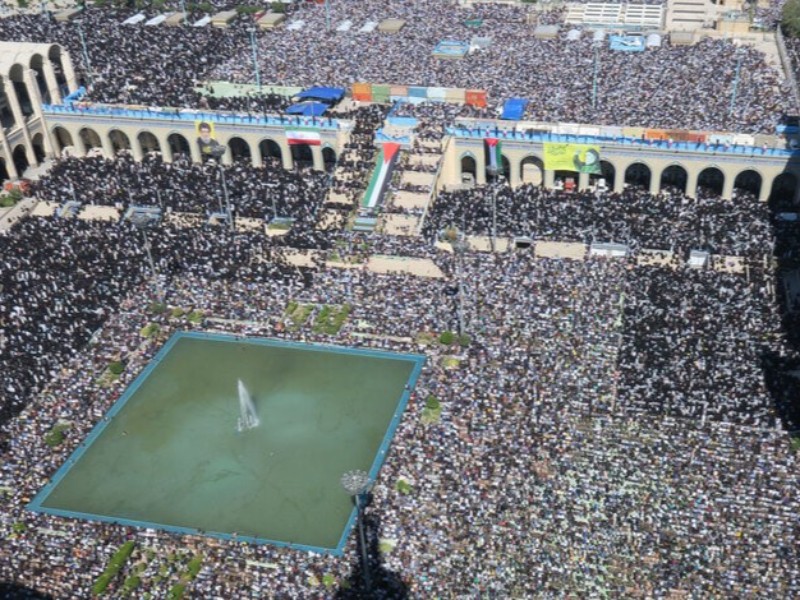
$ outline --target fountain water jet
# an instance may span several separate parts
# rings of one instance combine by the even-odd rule
[[[248,391],[241,380],[238,380],[238,388],[240,415],[238,420],[237,427],[239,433],[259,426],[260,420],[257,415],[250,395]]]

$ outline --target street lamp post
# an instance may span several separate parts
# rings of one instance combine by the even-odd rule
[[[366,472],[359,470],[353,470],[343,474],[341,478],[341,484],[348,494],[354,498],[356,509],[356,515],[358,526],[361,549],[361,556],[365,590],[368,594],[371,590],[371,580],[370,576],[366,544],[366,540],[363,527],[363,517],[361,512],[359,499],[369,488],[370,483],[369,476]]]
[[[144,242],[144,247],[150,268],[153,282],[153,287],[155,291],[158,301],[164,303],[165,294],[160,284],[156,267],[151,252],[151,246],[146,231],[153,222],[145,215],[135,215],[130,218],[131,223],[142,233]]]
[[[737,60],[733,85],[729,110],[729,116],[733,115],[738,89],[741,68],[744,55],[743,48],[739,47],[736,52]]]
[[[596,43],[594,47],[594,72],[593,76],[592,97],[592,108],[596,110],[597,102],[598,85],[599,69],[599,43]]]
[[[93,86],[93,79],[92,68],[88,53],[85,37],[82,24],[82,20],[79,19],[75,21],[77,28],[81,44],[84,63],[87,73],[89,79],[89,83]]]
[[[249,34],[251,45],[253,62],[253,66],[255,75],[256,84],[260,93],[261,87],[260,71],[258,63],[258,58],[256,38],[256,28],[251,26],[247,30]]]
[[[496,252],[497,222],[497,194],[500,181],[502,177],[501,172],[497,167],[492,166],[488,168],[492,179],[493,190],[492,197],[492,218],[491,241],[491,248],[493,253]]]

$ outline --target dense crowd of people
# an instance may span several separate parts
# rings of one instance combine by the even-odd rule
[[[3,320],[4,339],[38,357],[37,339],[48,357],[59,320],[47,308],[70,302],[74,323],[85,331],[32,371],[42,374],[35,395],[30,388],[21,418],[7,420],[2,428],[6,444],[0,476],[6,491],[0,528],[7,539],[0,575],[62,598],[83,594],[100,575],[110,555],[124,540],[136,541],[135,561],[145,563],[140,590],[160,598],[178,579],[179,567],[164,557],[188,552],[203,555],[203,568],[190,586],[194,596],[242,597],[252,593],[299,596],[316,593],[313,582],[332,576],[342,597],[363,597],[351,571],[359,556],[352,540],[343,558],[163,533],[31,513],[23,508],[148,361],[171,332],[191,326],[254,335],[425,353],[429,357],[370,498],[371,540],[395,540],[394,549],[371,557],[376,586],[389,598],[399,581],[409,598],[458,595],[517,597],[562,595],[663,596],[678,592],[705,597],[726,590],[745,596],[791,597],[800,585],[796,520],[797,464],[757,367],[761,350],[781,351],[780,318],[761,282],[741,274],[688,270],[681,261],[659,267],[638,266],[636,259],[538,259],[529,251],[453,255],[420,241],[401,244],[408,256],[432,258],[446,274],[442,279],[313,266],[300,272],[289,266],[284,249],[260,234],[163,223],[149,237],[168,305],[204,312],[206,323],[194,326],[168,313],[153,315],[149,304],[155,295],[136,232],[121,224],[29,216],[0,238],[26,281],[57,281],[31,287],[43,300],[25,321]],[[292,328],[284,309],[291,300],[316,306],[349,303],[352,313],[338,336],[313,331],[313,319]],[[399,240],[379,235],[334,233],[331,244],[339,255],[356,261],[397,248]],[[86,304],[98,290],[112,289],[124,272],[127,283],[108,299],[100,323],[90,322]],[[472,339],[460,350],[431,341],[461,321]],[[3,281],[3,305],[14,309],[31,293],[15,281]],[[52,449],[42,441],[56,422],[70,422],[65,445]],[[103,385],[101,375],[113,359],[127,365],[118,382]],[[421,419],[429,394],[438,398],[443,408],[438,422]],[[35,251],[42,238],[86,252]],[[162,336],[147,341],[139,332],[148,321],[161,324]],[[66,287],[53,273],[91,272]],[[5,386],[23,371],[3,369]],[[460,279],[464,287],[462,302],[450,292]],[[412,491],[400,494],[396,481],[408,481]],[[455,368],[443,359],[455,355],[461,362]],[[25,523],[25,531],[11,534],[16,523]]]
[[[750,192],[740,191],[735,202],[723,200],[718,195],[702,189],[695,197],[689,197],[676,189],[655,195],[637,186],[630,186],[620,193],[588,190],[577,192],[551,190],[528,184],[513,189],[505,185],[491,184],[470,189],[441,193],[434,204],[425,222],[425,235],[434,240],[446,227],[455,226],[470,234],[490,236],[494,230],[498,237],[529,236],[536,239],[586,242],[617,242],[640,248],[667,250],[685,254],[692,250],[704,250],[716,254],[760,257],[772,252],[773,237],[768,204],[758,201]]]
[[[667,44],[638,53],[610,51],[607,42],[596,44],[589,33],[568,41],[565,30],[555,39],[536,39],[531,28],[552,13],[530,12],[524,7],[495,5],[456,10],[449,2],[386,3],[379,0],[334,3],[330,9],[334,26],[349,21],[353,27],[347,31],[327,30],[325,8],[317,3],[300,3],[288,18],[303,25],[295,30],[286,26],[258,35],[259,80],[272,85],[330,85],[346,87],[357,82],[477,89],[487,91],[491,111],[510,96],[530,99],[526,113],[528,119],[552,122],[574,122],[624,126],[772,133],[783,115],[797,112],[782,74],[766,61],[765,55],[751,46],[707,38],[690,47]],[[90,85],[89,99],[100,102],[220,109],[259,114],[284,109],[287,102],[273,94],[210,98],[200,94],[198,87],[204,80],[225,80],[251,84],[256,82],[247,28],[249,16],[241,16],[229,29],[122,25],[133,11],[102,8],[83,11],[81,18],[89,65],[85,65],[78,27],[74,22],[57,22],[41,15],[24,15],[1,19],[0,40],[56,42],[66,46],[83,81]],[[492,44],[459,60],[443,60],[432,56],[435,45],[444,39],[470,40],[489,31]],[[377,23],[389,17],[407,21],[401,32],[358,31],[367,22]],[[302,49],[302,64],[296,60],[298,49]]]
[[[754,190],[737,188],[732,202],[702,184],[694,195],[669,186],[656,196],[634,182],[623,190],[547,190],[530,182],[515,189],[497,184],[440,192],[427,208],[386,207],[422,219],[421,237],[352,232],[341,227],[361,201],[377,156],[375,137],[390,107],[346,105],[336,116],[353,121],[335,169],[323,174],[299,165],[288,171],[272,156],[258,169],[248,162],[192,164],[186,155],[167,163],[154,151],[137,163],[126,150],[111,157],[58,158],[30,190],[37,200],[61,206],[72,200],[88,211],[24,214],[0,232],[0,571],[0,584],[20,584],[56,598],[87,598],[115,551],[126,541],[136,542],[130,562],[110,584],[114,594],[136,574],[138,597],[167,598],[181,581],[190,596],[206,598],[287,597],[387,598],[734,597],[792,598],[800,595],[798,456],[789,439],[800,431],[800,314],[772,271],[772,259],[796,259],[800,225],[772,214],[795,205],[758,202]],[[426,361],[375,482],[363,499],[372,591],[365,588],[357,535],[350,535],[342,556],[55,516],[26,509],[173,333],[189,329],[424,354]],[[666,45],[637,55],[593,47],[591,38],[538,40],[531,33],[537,23],[560,23],[564,11],[480,3],[459,10],[447,2],[332,2],[332,24],[352,21],[350,30],[326,32],[325,6],[295,2],[286,9],[303,27],[258,33],[259,70],[263,82],[303,86],[370,82],[486,89],[493,103],[487,109],[434,103],[394,106],[393,115],[417,118],[416,136],[387,187],[393,192],[432,193],[425,177],[402,179],[405,171],[435,172],[446,125],[459,116],[488,117],[507,96],[528,97],[530,119],[645,126],[770,131],[791,105],[782,78],[755,49],[713,39],[683,48]],[[0,19],[0,39],[60,42],[68,49],[93,101],[210,108],[255,114],[285,109],[282,95],[204,97],[195,88],[208,78],[253,82],[247,15],[227,29],[120,25],[133,10],[87,8],[80,17],[92,72],[86,67],[76,24],[33,14]],[[546,257],[524,246],[483,253],[457,243],[459,235],[527,237],[533,242],[621,242],[629,247],[625,257]],[[440,39],[468,39],[491,32],[491,45],[460,60],[435,60],[431,50]],[[378,272],[369,259],[389,256],[404,267],[421,259],[442,276]],[[327,305],[349,306],[347,318],[336,334],[313,326]],[[161,219],[144,232],[124,217],[128,207],[161,207]],[[358,29],[389,17],[407,20],[397,34]],[[686,263],[692,249],[724,256],[696,269]],[[291,219],[288,232],[264,228],[275,216]],[[234,226],[209,218],[231,206]],[[192,555],[203,561],[195,578],[185,576]],[[737,102],[729,115],[732,81],[739,76]],[[598,73],[596,102],[591,101],[595,55]],[[302,319],[289,307],[298,303],[311,308]],[[335,227],[322,227],[332,211],[340,218]],[[118,377],[108,377],[111,363],[123,365]],[[64,440],[49,443],[57,427]]]

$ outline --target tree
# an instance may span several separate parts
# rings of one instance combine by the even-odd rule
[[[800,0],[787,0],[783,7],[782,20],[782,26],[785,33],[790,36],[795,37],[800,37]]]

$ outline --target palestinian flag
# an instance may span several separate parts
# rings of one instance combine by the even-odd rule
[[[314,146],[321,145],[321,138],[318,130],[314,129],[295,129],[293,130],[286,130],[287,141],[289,145],[297,145],[304,144]]]
[[[368,187],[366,191],[362,205],[369,208],[375,207],[380,201],[391,179],[390,175],[400,147],[399,143],[383,143],[382,148],[379,154],[379,159]]]
[[[490,168],[496,172],[498,172],[502,161],[501,154],[501,142],[496,138],[487,138],[486,141],[488,147],[490,164]]]

